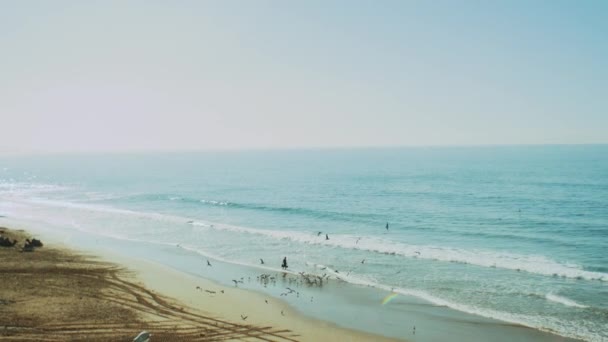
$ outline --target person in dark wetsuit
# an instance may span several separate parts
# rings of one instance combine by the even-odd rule
[[[387,221],[386,225],[386,229],[388,232],[389,228],[389,224]]]
[[[286,257],[284,257],[281,267],[285,270],[288,268],[287,261]]]

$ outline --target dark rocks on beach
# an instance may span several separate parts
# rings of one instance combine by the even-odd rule
[[[39,240],[34,238],[34,239],[31,240],[31,243],[33,247],[43,247],[43,243]]]
[[[40,240],[33,238],[35,239],[29,240],[31,239],[26,239],[26,241],[22,249],[22,251],[27,252],[33,252],[35,247],[41,247],[44,245],[43,244]]]
[[[10,241],[10,239],[4,237],[0,237],[0,247],[12,247],[16,245],[17,244],[17,240]]]

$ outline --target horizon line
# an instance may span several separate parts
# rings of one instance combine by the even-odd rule
[[[344,150],[362,150],[385,149],[432,148],[465,148],[516,147],[565,146],[601,146],[608,145],[608,142],[600,142],[598,143],[516,143],[494,144],[437,144],[415,145],[372,145],[338,146],[305,146],[271,147],[234,148],[226,147],[211,148],[153,149],[147,149],[105,150],[98,150],[88,151],[84,150],[62,151],[42,151],[38,150],[24,151],[0,151],[0,157],[31,156],[77,155],[104,155],[113,154],[117,155],[130,154],[150,154],[159,153],[163,154],[180,153],[202,153],[225,152],[254,152],[301,151],[321,151]]]

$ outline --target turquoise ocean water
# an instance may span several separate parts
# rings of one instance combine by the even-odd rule
[[[424,303],[552,332],[562,336],[598,341],[608,340],[608,145],[572,146],[461,147],[177,153],[148,154],[0,157],[0,216],[49,222],[61,228],[133,243],[151,250],[177,246],[191,254],[243,267],[260,267],[260,257],[265,260],[264,268],[280,270],[281,260],[287,255],[290,271],[324,274],[358,286],[415,297]]]

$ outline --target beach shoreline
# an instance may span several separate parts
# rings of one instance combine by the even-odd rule
[[[61,288],[61,293],[50,291],[42,299],[24,292],[28,284],[15,284],[7,286],[8,277],[3,277],[1,295],[4,305],[0,308],[8,314],[4,317],[24,317],[20,313],[27,312],[33,319],[26,322],[17,318],[10,328],[5,324],[4,335],[0,335],[0,340],[15,338],[25,331],[44,332],[46,338],[58,337],[73,340],[79,329],[90,338],[108,339],[108,331],[96,327],[110,324],[117,333],[109,337],[118,338],[134,337],[140,330],[148,330],[158,336],[182,335],[189,340],[209,340],[205,336],[227,336],[230,340],[243,338],[263,340],[267,335],[276,340],[297,341],[341,340],[348,341],[397,341],[382,336],[340,327],[332,323],[307,317],[298,312],[282,300],[244,289],[226,287],[209,280],[193,276],[154,262],[70,246],[40,231],[2,228],[3,234],[21,241],[14,247],[3,247],[0,251],[5,256],[2,274],[21,274],[23,269],[37,269],[37,275],[65,282],[75,272],[84,277],[90,277],[90,272],[109,272],[103,280],[120,281],[122,286],[127,283],[130,290],[137,289],[136,293],[113,295],[112,300],[119,303],[103,309],[94,318],[95,324],[85,324],[73,318],[65,322],[55,321],[51,332],[46,324],[37,323],[36,317],[47,319],[50,312],[44,308],[53,301],[61,301],[63,313],[82,305],[82,297],[91,296],[90,289],[70,286]],[[159,295],[159,301],[152,297],[146,310],[128,310],[127,302],[116,298],[135,296],[141,304],[151,293]],[[31,252],[19,252],[25,237],[31,237],[33,232],[46,245]],[[180,328],[170,328],[167,322],[158,324],[159,316],[171,316],[170,323]],[[50,274],[60,266],[70,270],[69,275]],[[126,308],[121,322],[113,321],[114,311],[120,311]],[[171,303],[169,312],[161,303]],[[99,309],[98,303],[93,300],[92,307]],[[98,296],[105,289],[100,289],[93,297]],[[40,267],[43,258],[48,265]],[[29,296],[27,301],[23,301],[24,296]],[[76,267],[84,265],[84,269]]]
[[[341,340],[356,341],[381,340],[420,341],[451,340],[483,341],[493,337],[498,341],[516,339],[525,340],[570,342],[575,340],[521,325],[474,316],[444,307],[425,304],[412,297],[400,296],[388,306],[380,305],[381,296],[376,300],[358,303],[359,310],[331,319],[320,313],[331,308],[328,299],[338,303],[346,301],[353,305],[352,301],[366,297],[372,289],[341,282],[328,282],[327,287],[310,289],[315,296],[314,306],[321,310],[316,314],[304,309],[295,298],[280,297],[276,291],[285,288],[285,280],[280,284],[275,284],[273,293],[270,286],[261,288],[261,284],[246,278],[233,286],[220,282],[217,277],[207,277],[194,269],[188,270],[160,258],[167,251],[159,250],[155,257],[137,250],[139,244],[130,242],[125,245],[119,240],[68,230],[61,230],[54,226],[42,222],[4,217],[0,221],[0,225],[25,229],[36,237],[60,248],[99,259],[112,264],[121,265],[132,272],[140,284],[153,291],[174,299],[181,306],[205,312],[229,321],[288,330],[297,336],[297,341]],[[186,265],[209,271],[219,271],[232,268],[232,277],[247,275],[243,267],[233,265],[211,258],[212,268],[199,256],[194,267],[192,263]],[[191,254],[179,246],[166,247],[173,253]],[[372,315],[362,316],[364,308],[373,308]],[[398,334],[390,330],[391,326],[400,325]],[[249,275],[253,277],[261,271],[249,270]],[[344,324],[344,319],[350,319],[352,324]],[[386,331],[386,335],[378,334],[379,329]],[[385,291],[375,290],[379,296]],[[368,329],[372,323],[377,329]],[[295,288],[300,291],[308,291],[304,288]]]

